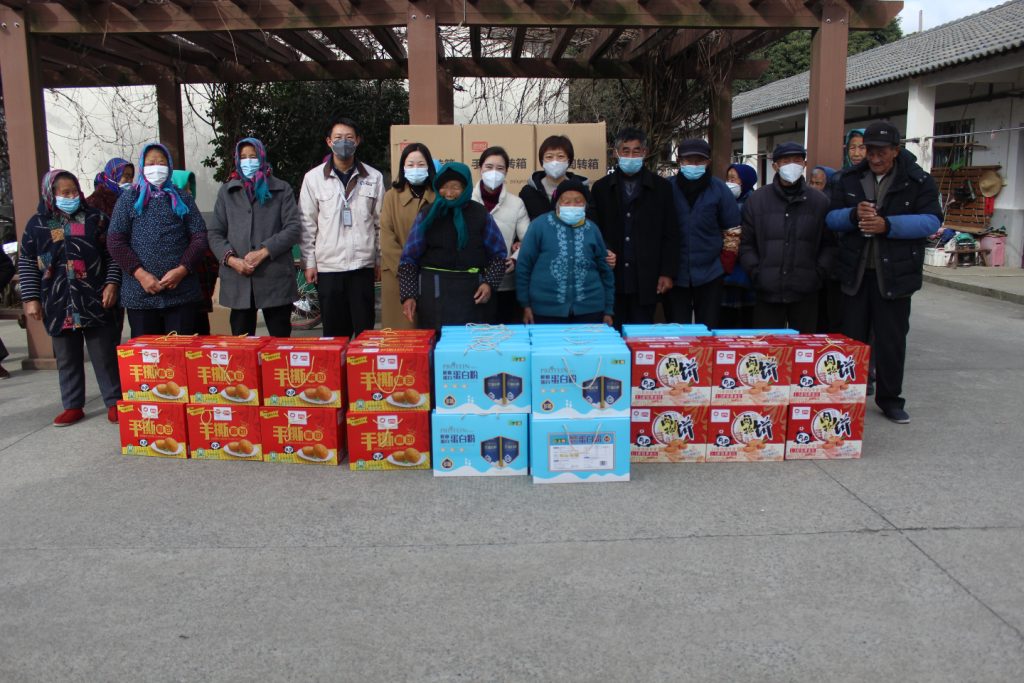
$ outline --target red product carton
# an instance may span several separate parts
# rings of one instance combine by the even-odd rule
[[[349,410],[353,412],[376,412],[400,410],[429,412],[432,406],[431,387],[431,346],[424,344],[405,346],[379,346],[356,343],[351,346],[346,355]]]
[[[633,406],[659,406],[708,405],[711,398],[712,360],[713,350],[711,346],[698,342],[662,342],[642,342],[629,344],[633,360],[632,367],[631,396]]]
[[[255,338],[216,338],[211,341],[202,338],[185,352],[188,383],[192,404],[248,405],[255,406],[260,404],[261,389],[260,350],[266,341]]]
[[[870,355],[870,346],[844,337],[834,337],[827,339],[801,340],[794,345],[791,390],[791,404],[819,403],[853,403],[865,401]]]
[[[263,460],[263,451],[260,424],[260,410],[258,406],[197,405],[191,404],[186,407],[190,454],[192,459],[221,460],[243,460],[259,462]]]
[[[388,329],[380,330],[366,330],[353,339],[353,343],[365,343],[371,345],[377,345],[383,343],[410,343],[432,345],[436,336],[435,331],[425,329],[403,330],[399,331]]]
[[[192,337],[160,337],[134,340],[116,347],[123,398],[128,401],[167,402],[187,403],[190,396],[187,375],[186,351],[194,343]]]
[[[347,419],[347,441],[349,452],[350,470],[391,470],[414,469],[426,470],[431,468],[431,456],[430,413],[423,411],[349,413]]]
[[[265,345],[260,353],[264,404],[268,406],[286,406],[342,408],[345,404],[346,389],[344,356],[347,343],[347,338],[323,338],[319,339],[278,340]]]
[[[792,367],[793,348],[784,343],[761,340],[742,340],[731,343],[725,342],[711,344],[713,351],[713,368],[711,398],[711,405],[786,405],[790,398],[790,379]]]
[[[291,407],[269,408],[260,408],[261,431],[264,453],[264,462],[311,464],[337,466],[342,457],[341,424],[343,412],[335,408],[307,408]]]
[[[701,406],[656,407],[632,407],[631,412],[631,431],[630,450],[631,462],[705,462],[708,443],[708,420],[710,407]]]
[[[122,454],[187,459],[188,455],[188,443],[187,428],[184,404],[163,402],[138,402],[118,401],[117,410]]]
[[[785,458],[789,460],[800,459],[841,459],[860,458],[862,453],[865,415],[865,403],[829,404],[794,404],[790,407]]]
[[[787,406],[781,405],[711,406],[709,410],[707,462],[727,462],[782,461],[785,455]]]

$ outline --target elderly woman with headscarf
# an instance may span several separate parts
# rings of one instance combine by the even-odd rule
[[[726,232],[725,238],[727,249],[723,249],[722,258],[723,266],[726,271],[723,287],[720,316],[720,327],[725,329],[748,328],[752,327],[754,305],[757,301],[750,278],[737,261],[740,233],[739,227]],[[758,180],[756,168],[746,164],[732,164],[727,168],[726,183],[736,200],[741,213],[746,200],[753,192]]]
[[[833,168],[825,166],[816,166],[810,171],[808,181],[809,186],[824,193],[829,183],[836,172]]]
[[[861,128],[851,129],[846,136],[844,148],[844,169],[855,166],[865,159],[867,154],[867,149],[864,143],[864,135],[865,129]]]
[[[71,173],[56,168],[43,177],[41,188],[42,197],[37,214],[29,220],[22,238],[18,267],[23,306],[26,316],[42,321],[52,340],[64,410],[54,421],[54,426],[63,427],[76,423],[84,417],[85,379],[83,346],[87,348],[110,422],[117,422],[116,403],[122,397],[115,350],[120,338],[112,308],[117,302],[121,273],[106,249],[107,220],[105,215],[84,203],[78,179]]]
[[[424,209],[414,224],[401,256],[398,275],[403,311],[410,321],[417,315],[420,328],[439,330],[442,326],[493,322],[495,314],[493,294],[501,284],[505,273],[507,252],[503,235],[484,205],[472,200],[472,177],[468,166],[457,161],[442,165],[434,180],[435,201]]]
[[[292,248],[300,239],[301,223],[294,192],[288,183],[273,176],[263,143],[254,137],[241,139],[235,146],[234,169],[226,183],[219,190],[209,230],[209,240],[212,251],[223,266],[221,273],[220,304],[231,309],[230,322],[232,335],[255,335],[257,321],[257,311],[261,309],[270,335],[276,337],[290,337],[292,304],[298,297],[295,267],[292,258]]]
[[[195,271],[207,249],[207,228],[191,194],[180,192],[171,181],[172,158],[166,147],[159,143],[148,143],[141,150],[139,163],[142,173],[137,175],[132,187],[122,193],[115,206],[110,225],[109,246],[111,254],[125,273],[131,276],[124,279],[121,291],[121,304],[126,309],[133,337],[148,334],[194,334],[196,322],[196,305],[203,297]]]
[[[108,161],[103,170],[94,177],[94,192],[85,201],[90,207],[100,210],[108,219],[112,215],[115,204],[121,193],[126,189],[130,188],[134,179],[134,165],[122,158],[113,158]]]

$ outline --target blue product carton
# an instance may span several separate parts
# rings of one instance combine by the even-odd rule
[[[511,476],[527,474],[529,461],[528,414],[504,414],[474,415],[443,414],[435,412],[432,418],[432,447],[434,476],[440,477],[471,476]]]
[[[630,423],[628,418],[547,419],[530,416],[531,461],[530,466],[534,483],[565,483],[630,481]]]
[[[459,337],[454,339],[444,338],[434,351],[434,385],[436,400],[435,410],[439,413],[481,414],[488,413],[530,413],[532,397],[530,381],[531,349],[526,341],[481,342]]]
[[[531,379],[532,389],[532,413],[539,417],[569,418],[574,417],[630,417],[630,384],[631,374],[630,351],[620,338],[616,343],[598,341],[589,345],[543,344],[535,340],[532,355]]]

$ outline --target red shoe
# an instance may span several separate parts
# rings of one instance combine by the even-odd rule
[[[69,426],[81,420],[84,416],[83,410],[79,409],[72,409],[64,411],[54,419],[53,425],[56,427],[64,427]]]
[[[118,424],[117,405],[108,407],[107,418],[109,423]]]

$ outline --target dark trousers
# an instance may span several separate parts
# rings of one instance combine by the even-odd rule
[[[621,329],[622,324],[653,324],[656,304],[646,305],[639,304],[635,294],[616,294],[614,320],[616,328]]]
[[[566,317],[552,316],[534,315],[534,324],[583,324],[602,323],[604,318],[603,312],[596,312],[585,314],[574,314]]]
[[[825,282],[819,293],[818,328],[817,333],[841,333],[842,325],[843,295],[839,281],[830,279]]]
[[[694,322],[705,325],[711,329],[718,327],[724,277],[720,277],[710,282],[696,287],[689,287],[677,285],[664,296],[666,318],[668,322],[687,324]]]
[[[522,324],[523,318],[523,312],[518,303],[515,289],[508,291],[499,291],[495,293],[496,307],[496,323],[501,324]]]
[[[261,310],[270,336],[287,338],[291,336],[291,322],[292,304],[288,304],[280,306],[258,309],[254,306],[247,309],[231,309],[229,316],[232,335],[236,336],[245,335],[253,336],[256,332],[258,311]]]
[[[812,334],[817,332],[818,308],[818,293],[813,293],[796,302],[786,303],[774,303],[759,301],[755,304],[752,321],[755,328],[768,329],[790,328],[804,334]]]
[[[324,336],[339,337],[355,337],[365,330],[375,328],[374,271],[371,267],[352,271],[317,273],[317,289],[321,311]]]
[[[117,403],[122,396],[116,353],[121,338],[115,325],[64,331],[61,335],[51,338],[58,369],[58,376],[63,407],[67,410],[84,408],[85,400],[84,346],[88,348],[89,355],[105,406],[109,408]]]
[[[901,397],[906,353],[906,338],[910,328],[911,297],[906,297],[890,300],[882,298],[874,271],[867,270],[860,288],[854,296],[844,295],[843,333],[856,340],[866,343],[871,342],[873,334],[873,357],[876,367],[876,385],[875,402],[881,409],[904,408],[905,400]]]
[[[190,303],[162,309],[126,309],[132,337],[153,334],[159,335],[173,333],[184,335],[191,335],[196,333],[196,311],[197,303]]]

